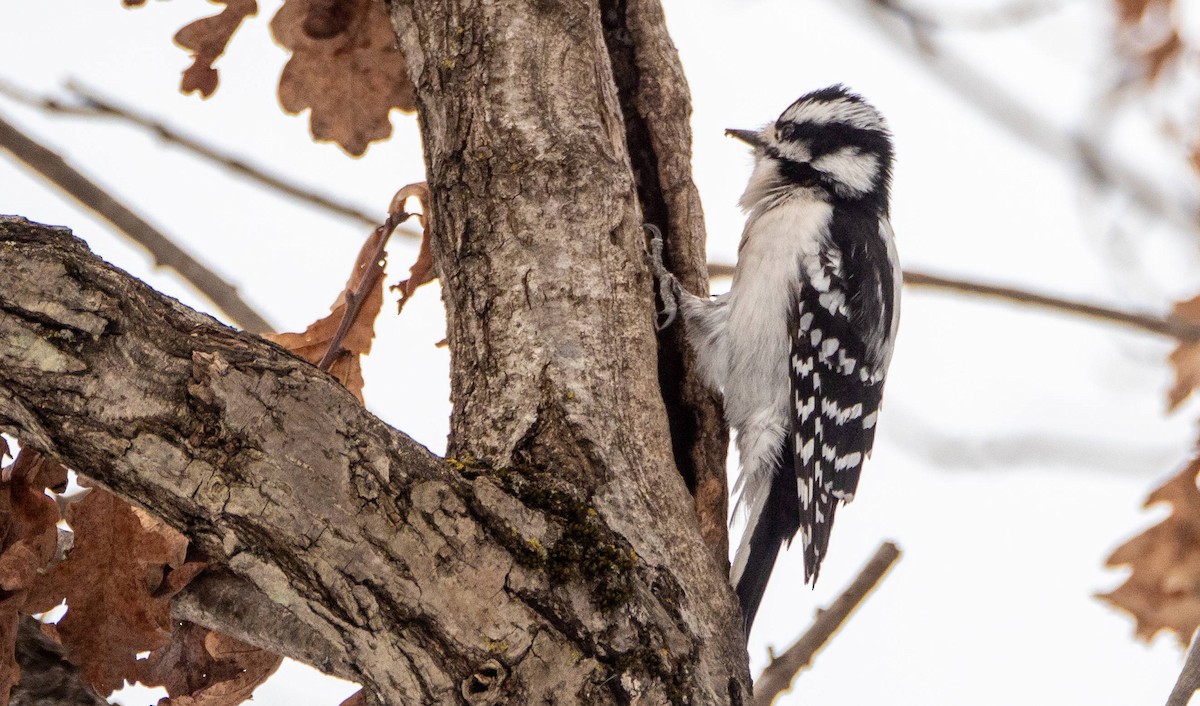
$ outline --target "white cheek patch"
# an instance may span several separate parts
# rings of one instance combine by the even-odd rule
[[[858,193],[866,193],[872,189],[879,174],[879,161],[875,155],[861,152],[856,147],[845,147],[821,157],[812,162],[813,167],[829,175],[839,183]]]

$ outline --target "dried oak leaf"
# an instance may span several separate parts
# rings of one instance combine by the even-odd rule
[[[1168,409],[1174,411],[1200,384],[1200,341],[1181,341],[1168,358],[1175,372],[1175,382],[1168,394]],[[1192,323],[1200,323],[1200,295],[1189,300],[1176,303],[1172,310],[1171,318]]]
[[[176,626],[171,642],[153,653],[142,665],[141,682],[148,685],[162,685],[170,696],[159,701],[157,706],[235,706],[249,699],[253,691],[277,670],[282,661],[282,657],[246,644],[228,636],[188,623],[179,622]]]
[[[430,245],[430,207],[431,195],[426,181],[404,186],[395,196],[388,212],[393,215],[404,213],[405,202],[410,198],[417,198],[423,212],[416,215],[422,226],[422,237],[417,260],[410,268],[410,277],[393,285],[389,289],[399,291],[398,314],[418,287],[436,279]]]
[[[32,612],[49,610],[65,598],[69,610],[55,628],[69,659],[80,666],[85,680],[100,694],[107,694],[138,677],[137,653],[157,649],[168,642],[171,630],[170,599],[203,565],[186,560],[187,539],[160,521],[96,486],[81,500],[68,505],[66,520],[74,532],[74,546],[64,561],[59,562],[32,587],[28,609]]]
[[[1173,60],[1182,55],[1184,46],[1176,20],[1174,0],[1118,0],[1115,4],[1118,20],[1117,35],[1118,45],[1123,54],[1139,64],[1142,77],[1149,83],[1160,78],[1164,70]]]
[[[230,40],[244,19],[257,13],[257,0],[211,0],[226,7],[216,15],[200,19],[186,25],[177,32],[174,38],[175,42],[192,53],[193,63],[182,73],[181,90],[185,94],[199,91],[206,98],[214,94],[219,82],[219,73],[212,65],[224,52]]]
[[[396,36],[384,0],[287,0],[272,20],[271,27],[276,40],[293,53],[280,78],[279,97],[285,111],[297,114],[311,107],[310,128],[315,139],[335,142],[352,155],[361,156],[370,142],[386,139],[391,133],[390,111],[393,107],[408,112],[415,110],[413,87],[408,77],[405,60],[396,44]]]
[[[383,296],[383,263],[374,261],[375,254],[379,251],[380,241],[388,236],[380,227],[369,237],[360,251],[346,287],[337,298],[329,315],[313,323],[302,333],[269,334],[264,336],[316,365],[320,362],[334,341],[347,311],[348,293],[358,292],[365,279],[369,278],[368,287],[363,293],[364,300],[353,321],[349,325],[340,344],[341,350],[327,370],[362,402],[363,379],[360,356],[369,354],[374,336],[374,322],[382,306]]]
[[[55,556],[59,515],[56,503],[44,492],[47,485],[56,482],[61,465],[26,447],[14,462],[2,470],[0,484],[0,703],[7,704],[11,689],[16,685],[20,674],[15,657],[18,623],[28,601],[29,589],[36,579],[39,571],[45,568]],[[65,469],[61,470],[65,484]]]
[[[1148,641],[1160,630],[1166,629],[1174,632],[1182,645],[1186,645],[1200,622],[1200,491],[1195,483],[1200,461],[1198,456],[1179,474],[1151,493],[1144,504],[1169,503],[1172,513],[1163,521],[1131,539],[1116,549],[1106,561],[1108,567],[1130,566],[1132,571],[1128,579],[1114,591],[1096,596],[1135,617],[1137,637]]]

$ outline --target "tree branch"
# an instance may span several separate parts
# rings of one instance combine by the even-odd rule
[[[1097,320],[1121,324],[1156,334],[1172,337],[1182,341],[1200,340],[1200,324],[1169,317],[1162,317],[1151,314],[1123,311],[1106,307],[1034,293],[1016,288],[986,284],[917,272],[907,271],[904,276],[905,285],[946,290],[993,298],[1065,312]]]
[[[184,588],[172,601],[172,617],[177,620],[190,622],[279,654],[286,654],[326,673],[353,681],[358,676],[347,666],[352,662],[342,644],[331,642],[328,637],[297,620],[287,609],[272,601],[255,585],[225,570],[211,569],[202,573]]]
[[[1167,701],[1166,706],[1187,706],[1191,700],[1196,691],[1200,690],[1200,651],[1196,635],[1194,635],[1178,679]]]
[[[702,645],[731,639],[711,632],[716,624],[663,560],[645,522],[620,525],[596,510],[602,498],[570,484],[558,469],[498,468],[444,461],[368,413],[341,384],[278,347],[228,328],[161,295],[97,259],[70,233],[14,218],[0,218],[0,429],[55,457],[186,533],[198,552],[254,587],[278,609],[257,610],[258,597],[235,598],[242,607],[225,610],[227,622],[205,624],[360,683],[382,703],[501,703],[565,702],[612,704],[681,693],[698,703],[728,703],[734,668],[705,680]],[[294,629],[278,630],[280,610],[290,616]],[[210,614],[223,600],[206,600]]]
[[[56,186],[79,203],[104,219],[148,251],[157,265],[171,268],[229,317],[232,322],[248,331],[260,333],[272,330],[270,323],[240,296],[235,288],[179,247],[174,242],[52,151],[41,145],[0,117],[0,146],[29,168]]]
[[[1194,200],[1173,200],[1165,196],[1163,190],[1130,167],[1106,155],[1102,145],[1092,140],[1065,132],[1028,108],[1025,104],[981,72],[972,69],[970,63],[939,46],[936,40],[937,23],[926,16],[912,10],[899,0],[859,0],[855,4],[894,44],[925,64],[929,72],[959,94],[966,103],[986,114],[1011,133],[1052,157],[1075,165],[1097,186],[1120,192],[1145,213],[1163,220],[1183,233],[1197,232],[1197,214],[1200,209]]]
[[[1040,294],[1018,288],[982,283],[909,270],[904,273],[904,285],[909,286],[952,291],[1039,307],[1077,315],[1096,320],[1117,323],[1187,342],[1200,340],[1200,324],[1173,317],[1163,317],[1147,313],[1124,311],[1098,305]],[[709,273],[711,277],[728,277],[733,275],[733,266],[721,263],[709,263]]]
[[[759,677],[754,686],[754,706],[770,706],[780,694],[790,689],[792,682],[799,671],[810,665],[815,655],[828,641],[879,582],[900,556],[900,550],[893,542],[884,542],[854,580],[829,608],[819,611],[810,629],[782,654],[774,658]]]
[[[65,87],[81,103],[72,104],[47,95],[36,95],[17,88],[4,81],[0,81],[0,94],[19,103],[51,114],[83,118],[111,118],[152,133],[166,142],[176,145],[209,162],[227,169],[263,186],[371,229],[379,225],[380,219],[355,206],[316,191],[256,165],[246,159],[209,144],[155,118],[105,97],[75,81],[68,81]],[[400,228],[396,231],[405,237],[419,239],[422,235],[411,228]]]

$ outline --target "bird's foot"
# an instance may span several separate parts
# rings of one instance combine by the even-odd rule
[[[680,286],[675,276],[666,269],[663,260],[663,237],[661,232],[655,225],[647,223],[642,226],[650,234],[649,245],[649,253],[651,269],[657,283],[659,297],[663,304],[662,309],[656,312],[656,330],[662,331],[671,325],[677,317]]]

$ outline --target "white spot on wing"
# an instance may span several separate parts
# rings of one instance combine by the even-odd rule
[[[835,471],[840,471],[856,467],[862,463],[862,454],[859,452],[854,452],[837,458],[834,462],[834,467]]]

